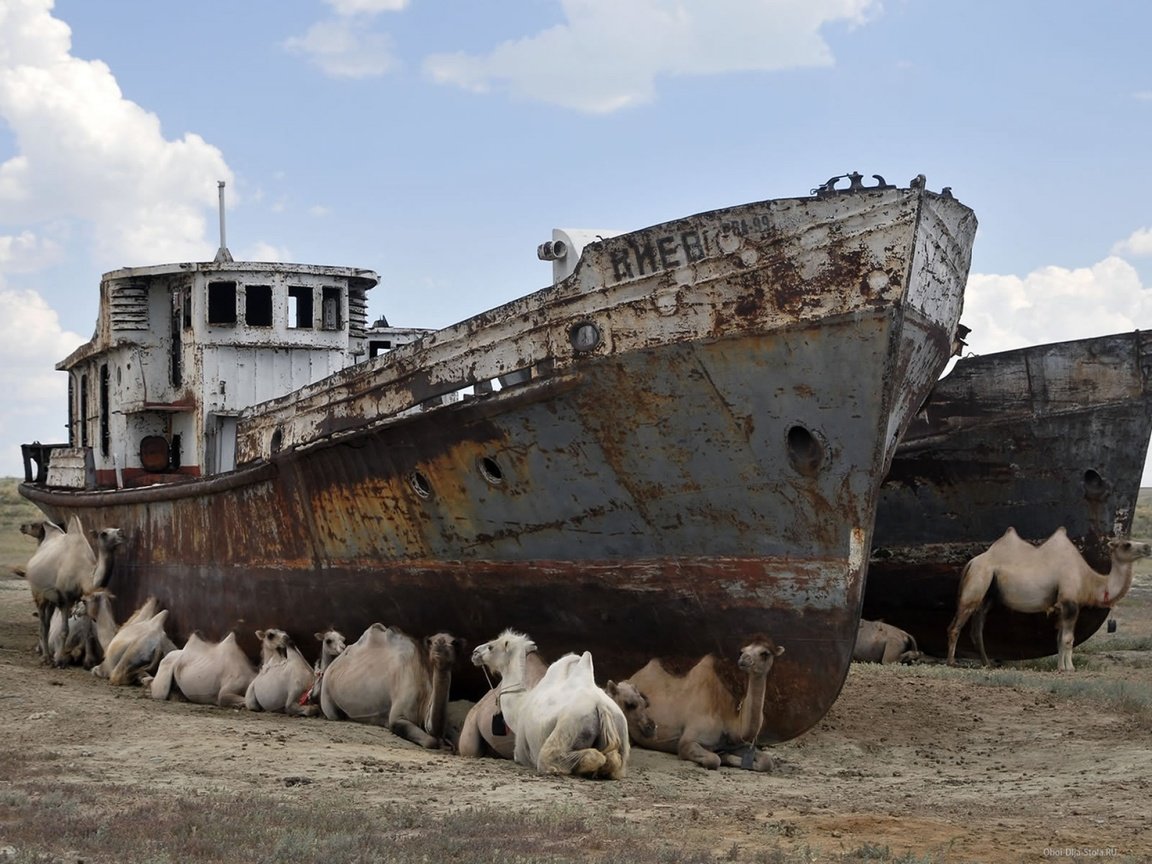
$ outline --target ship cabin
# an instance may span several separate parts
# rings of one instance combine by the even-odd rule
[[[222,473],[234,469],[237,418],[249,407],[286,394],[418,337],[428,331],[389,327],[384,319],[367,325],[367,293],[379,280],[372,270],[295,264],[238,262],[219,254],[216,261],[120,269],[102,276],[98,322],[92,339],[55,366],[68,374],[68,443],[24,445],[26,481],[79,489],[132,488]]]

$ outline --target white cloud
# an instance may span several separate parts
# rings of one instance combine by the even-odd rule
[[[1133,94],[1135,99],[1139,101],[1152,101],[1152,90],[1145,90],[1143,91],[1138,91]]]
[[[211,256],[213,246],[205,240],[205,211],[215,206],[216,180],[231,178],[220,151],[192,133],[177,140],[166,140],[157,117],[124,97],[105,63],[71,57],[71,29],[51,16],[52,0],[7,0],[0,14],[0,116],[12,130],[18,152],[0,165],[0,211],[19,212],[24,225],[54,220],[78,220],[90,225],[99,269]]]
[[[556,104],[592,113],[604,113],[652,100],[659,75],[700,75],[830,65],[834,58],[819,29],[830,22],[864,23],[868,13],[878,5],[872,0],[631,0],[561,0],[566,22],[521,40],[504,42],[486,56],[462,53],[433,55],[425,61],[425,72],[436,81],[479,92],[501,87],[516,97]]]
[[[1025,276],[978,274],[970,275],[965,295],[962,322],[973,330],[966,341],[972,353],[982,354],[1028,346],[1123,332],[1147,327],[1152,318],[1152,291],[1144,287],[1136,270],[1127,262],[1117,257],[1109,257],[1091,267],[1072,269],[1046,266]]]
[[[39,236],[28,230],[14,236],[0,235],[0,272],[19,273],[35,272],[59,261],[63,255],[63,250],[59,242],[53,239]]]
[[[379,77],[398,67],[398,62],[394,55],[391,37],[386,34],[365,29],[362,25],[350,19],[342,18],[314,23],[304,36],[288,38],[283,45],[290,52],[304,56],[325,73],[333,77],[356,78]]]
[[[259,242],[247,247],[237,260],[261,262],[284,262],[291,261],[290,252],[284,247],[280,247],[264,242]]]
[[[1135,257],[1152,256],[1152,228],[1140,228],[1127,238],[1115,244],[1110,252],[1117,255],[1126,255]]]
[[[400,11],[408,7],[408,0],[324,0],[328,5],[332,7],[338,15],[347,16],[359,14],[373,15],[385,12]]]

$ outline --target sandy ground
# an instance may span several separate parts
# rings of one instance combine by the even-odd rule
[[[299,799],[346,794],[351,781],[375,774],[382,780],[372,793],[378,800],[424,801],[428,807],[445,809],[502,802],[525,807],[553,803],[620,819],[640,836],[679,837],[683,843],[724,853],[806,847],[822,855],[888,845],[893,858],[910,852],[939,861],[1015,862],[1068,856],[1069,851],[1134,860],[1152,860],[1152,723],[1147,712],[1110,708],[1091,695],[1093,684],[1118,679],[1147,687],[1152,660],[1147,652],[1114,652],[1093,657],[1090,670],[1073,673],[1088,695],[1051,694],[1044,687],[1068,682],[1053,672],[1025,672],[1022,686],[983,686],[984,673],[970,668],[854,666],[838,702],[816,729],[775,749],[781,767],[771,776],[730,769],[712,773],[664,754],[634,750],[628,778],[616,784],[540,777],[513,763],[427,752],[378,728],[149,700],[140,688],[115,688],[79,669],[48,669],[33,652],[35,626],[26,584],[0,576],[0,747],[43,758],[36,771],[42,777],[57,772],[75,783],[114,783],[137,787],[142,795],[201,790],[257,792],[271,788]],[[1152,622],[1121,614],[1121,632],[1114,638],[1152,632]]]

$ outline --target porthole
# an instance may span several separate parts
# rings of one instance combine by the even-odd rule
[[[1104,501],[1107,497],[1110,491],[1109,483],[1096,471],[1092,469],[1089,469],[1084,472],[1083,479],[1083,485],[1085,496],[1089,501]]]
[[[278,427],[274,431],[271,437],[270,446],[270,452],[273,454],[277,453],[281,450],[283,443],[283,433],[282,429]]]
[[[787,435],[787,450],[790,463],[799,474],[806,477],[814,477],[818,473],[824,458],[824,451],[822,445],[812,432],[800,425],[789,428]]]
[[[409,483],[418,496],[422,498],[430,498],[432,490],[429,480],[421,471],[413,471],[409,476]]]
[[[588,352],[593,350],[601,344],[601,333],[598,327],[591,322],[582,322],[573,326],[569,332],[570,343],[576,352]]]
[[[498,463],[494,458],[485,456],[479,459],[477,463],[479,472],[490,485],[499,485],[504,481],[503,472]]]

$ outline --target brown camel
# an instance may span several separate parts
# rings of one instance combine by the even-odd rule
[[[318,706],[307,704],[307,699],[302,699],[312,687],[315,676],[313,669],[285,631],[277,629],[256,630],[256,635],[261,644],[261,662],[260,669],[247,688],[245,699],[248,710],[259,711],[282,712],[294,716],[316,716],[320,710]]]
[[[656,736],[658,726],[649,713],[649,699],[629,681],[616,682],[609,680],[604,687],[605,692],[614,700],[624,713],[630,732],[634,729],[642,736],[652,738]]]
[[[52,612],[57,608],[66,613],[74,603],[91,590],[102,585],[110,570],[115,549],[124,541],[118,528],[104,528],[92,534],[97,540],[97,552],[93,551],[77,517],[73,516],[65,532],[46,528],[44,538],[28,562],[25,573],[40,620],[40,649],[45,662],[53,662],[48,643]]]
[[[248,658],[237,644],[234,633],[229,633],[220,643],[209,642],[193,632],[183,648],[171,651],[161,660],[155,677],[149,681],[152,699],[165,700],[177,692],[189,701],[202,704],[213,704],[223,707],[245,707],[245,693],[256,672]]]
[[[424,639],[423,645],[397,629],[377,623],[370,626],[355,643],[347,647],[327,668],[320,697],[323,713],[330,720],[344,719],[386,726],[395,734],[429,749],[444,747],[448,699],[453,666],[465,643],[445,632]]]
[[[774,761],[768,752],[756,748],[756,740],[761,730],[767,677],[775,661],[785,651],[766,636],[756,636],[742,648],[736,668],[712,654],[704,657],[682,676],[671,672],[656,658],[629,678],[629,682],[648,697],[650,715],[657,725],[657,733],[653,736],[630,726],[629,732],[636,744],[645,748],[677,753],[681,759],[695,762],[708,769],[715,769],[723,765],[761,771],[771,770]],[[739,678],[741,672],[746,680],[741,693]]]
[[[881,621],[873,621],[861,619],[858,625],[858,631],[853,652],[853,661],[887,664],[894,663],[911,663],[920,659],[922,655],[913,636],[905,631]]]
[[[1111,539],[1111,571],[1107,574],[1098,573],[1085,561],[1062,526],[1037,547],[1022,539],[1011,526],[989,549],[971,559],[963,568],[958,593],[956,613],[948,629],[948,664],[954,667],[957,639],[965,624],[972,618],[971,637],[979,652],[984,666],[991,666],[983,643],[983,626],[994,595],[1007,607],[1022,613],[1056,612],[1058,616],[1058,670],[1073,671],[1072,653],[1076,620],[1082,606],[1111,607],[1126,595],[1132,584],[1133,562],[1152,555],[1152,544],[1124,539]]]

